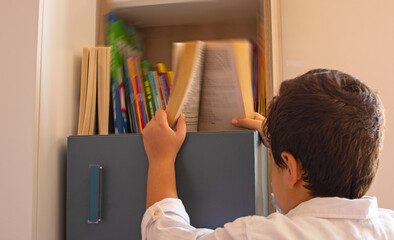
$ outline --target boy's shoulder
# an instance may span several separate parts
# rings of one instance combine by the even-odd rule
[[[394,218],[394,210],[390,209],[382,208],[377,209],[379,210],[379,214],[380,216],[384,216],[391,217],[393,220]]]
[[[377,236],[370,238],[380,239],[380,234],[394,238],[394,211],[389,209],[378,208],[376,198],[372,197],[366,197],[358,199],[335,198],[314,198],[302,203],[285,215],[277,212],[273,213],[267,217],[259,216],[252,216],[240,218],[233,222],[225,225],[225,228],[230,229],[238,228],[243,225],[248,227],[241,227],[247,236],[251,234],[260,238],[268,237],[270,239],[358,239],[358,236]],[[381,229],[376,233],[377,226]]]

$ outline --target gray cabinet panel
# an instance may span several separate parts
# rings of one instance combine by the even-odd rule
[[[73,136],[68,138],[67,185],[67,240],[82,239],[86,240],[91,239],[140,239],[140,225],[145,209],[146,185],[148,162],[143,146],[141,135],[111,135],[107,136]],[[222,227],[224,223],[235,220],[237,217],[255,214],[257,206],[263,204],[261,199],[256,199],[262,185],[261,172],[261,156],[257,156],[258,136],[256,131],[238,131],[230,132],[188,133],[184,143],[177,157],[176,166],[176,175],[178,194],[190,216],[191,224],[196,227],[206,227],[211,228]],[[89,164],[100,164],[102,168],[102,182],[101,211],[102,221],[97,224],[88,224],[90,179]]]

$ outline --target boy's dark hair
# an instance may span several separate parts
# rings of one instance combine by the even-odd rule
[[[281,85],[278,96],[274,97],[269,107],[267,117],[263,130],[268,139],[275,163],[282,168],[288,167],[281,157],[281,152],[290,152],[295,158],[301,162],[303,169],[303,179],[306,183],[306,187],[312,196],[327,197],[343,197],[352,199],[361,197],[366,193],[370,186],[377,170],[382,140],[384,116],[380,101],[377,95],[373,92],[363,83],[350,75],[334,70],[316,69],[290,80],[284,81]]]

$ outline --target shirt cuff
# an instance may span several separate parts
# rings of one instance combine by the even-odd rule
[[[171,215],[177,219],[177,222],[181,221],[185,224],[190,225],[190,219],[187,213],[181,200],[176,198],[166,198],[155,203],[146,210],[142,220],[141,225],[142,239],[146,239],[145,236],[147,228],[152,224],[163,216],[167,215]]]

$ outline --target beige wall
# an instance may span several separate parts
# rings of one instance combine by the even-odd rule
[[[383,150],[379,170],[374,183],[368,194],[378,196],[379,206],[394,209],[394,193],[391,189],[394,182],[394,125],[394,72],[393,62],[394,52],[394,1],[390,0],[373,1],[365,0],[282,0],[282,24],[283,70],[284,79],[292,78],[314,68],[322,67],[341,70],[357,77],[379,92],[386,111],[386,130]]]
[[[8,1],[0,5],[0,108],[1,115],[0,120],[0,209],[1,216],[0,221],[0,239],[31,239],[33,234],[34,164],[34,115],[35,93],[36,63],[38,20],[38,0],[23,0],[19,1]]]
[[[40,120],[39,124],[40,130],[38,137],[39,143],[38,177],[37,232],[37,240],[58,240],[65,239],[66,190],[66,159],[67,137],[76,133],[77,127],[77,118],[79,99],[80,71],[82,51],[83,47],[95,46],[96,26],[96,0],[56,0],[54,1],[43,1],[42,48],[41,54],[40,97]]]

